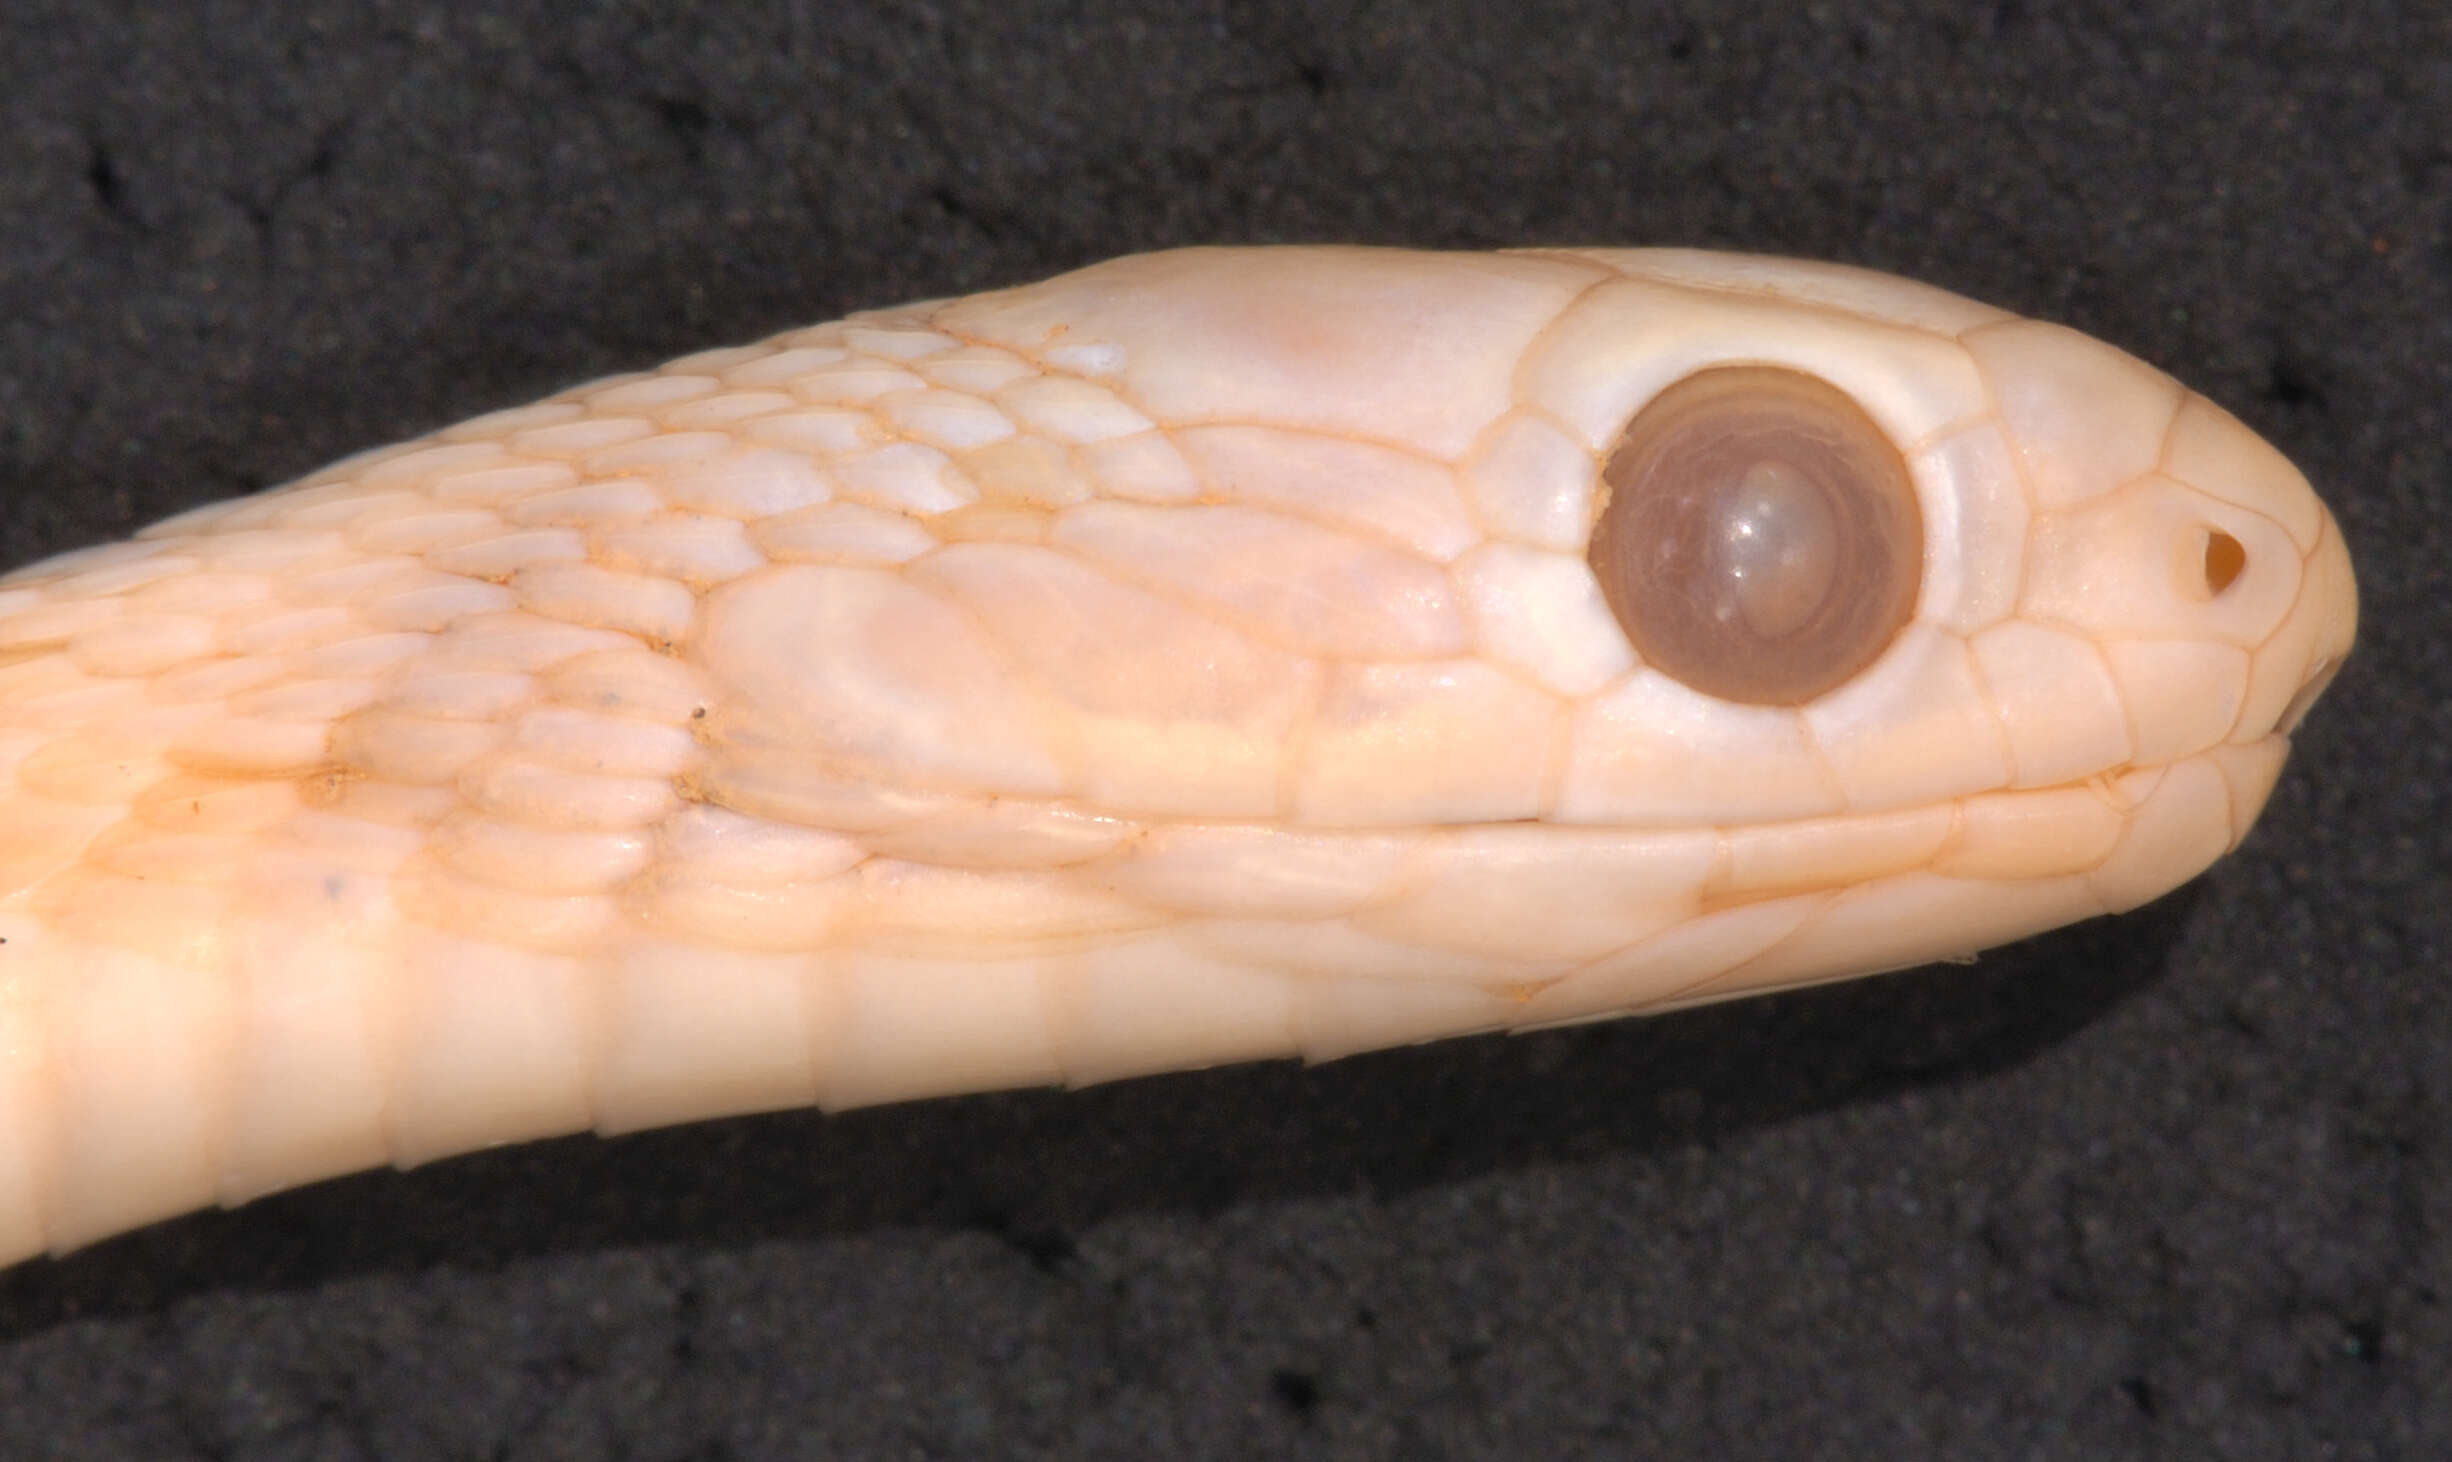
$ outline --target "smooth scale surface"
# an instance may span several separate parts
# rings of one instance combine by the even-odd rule
[[[506,1140],[815,1102],[830,1107],[1593,1019],[1902,966],[2141,903],[2185,880],[2244,836],[2279,771],[2290,731],[2351,643],[2355,592],[2338,529],[2296,470],[2218,408],[2108,346],[1921,286],[1845,268],[1669,250],[1491,254],[1205,249],[1128,258],[1016,290],[865,315],[564,392],[0,580],[0,1258],[69,1247],[166,1215],[383,1162],[414,1163]],[[1589,566],[1606,459],[1637,414],[1671,384],[1734,363],[1810,377],[1854,404],[1904,466],[1921,538],[1911,611],[1866,665],[1789,704],[1739,704],[1685,682],[1630,641]]]

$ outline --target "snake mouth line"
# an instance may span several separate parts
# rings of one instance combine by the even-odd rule
[[[2340,670],[2344,658],[2336,655],[2329,655],[2320,659],[2311,670],[2304,684],[2291,698],[2279,716],[2272,734],[2287,738],[2293,734],[2317,701],[2322,697]]]

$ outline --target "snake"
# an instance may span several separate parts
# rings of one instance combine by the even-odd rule
[[[1848,266],[1680,249],[1414,250],[1282,245],[1137,254],[1022,286],[856,314],[482,417],[0,577],[0,1263],[69,1250],[161,1219],[383,1164],[408,1166],[515,1140],[1302,1057],[1653,1012],[1948,959],[2160,897],[2240,844],[2355,633],[2356,589],[2341,530],[2299,470],[2226,410],[2109,343],[1912,281]]]

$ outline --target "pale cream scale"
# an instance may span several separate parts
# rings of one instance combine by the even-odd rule
[[[1847,268],[1680,251],[1566,250],[1483,255],[1302,248],[1187,251],[1123,259],[1030,287],[858,316],[485,417],[0,581],[0,1259],[72,1247],[150,1220],[359,1168],[590,1127],[605,1132],[807,1102],[831,1107],[1574,1022],[1915,964],[2150,900],[2239,842],[2276,780],[2290,732],[2352,643],[2355,589],[2341,535],[2298,471],[2223,411],[2114,348],[1923,286]]]

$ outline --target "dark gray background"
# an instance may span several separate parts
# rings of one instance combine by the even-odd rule
[[[1903,272],[2097,333],[2181,374],[2272,437],[2330,494],[2359,560],[2366,632],[2247,848],[2189,891],[2142,912],[1957,967],[1615,1027],[1050,1093],[730,1122],[606,1143],[582,1138],[331,1184],[0,1274],[0,1456],[103,1458],[1429,1457],[1480,1456],[2420,1457],[2452,1454],[2452,1017],[2446,997],[2446,356],[2452,356],[2452,28],[2431,3],[1856,3],[1828,6],[1405,5],[729,4],[677,21],[661,6],[13,2],[0,17],[0,562],[19,562],[582,378],[870,305],[1023,280],[1115,252],[1192,241],[1679,242],[1830,256]]]

